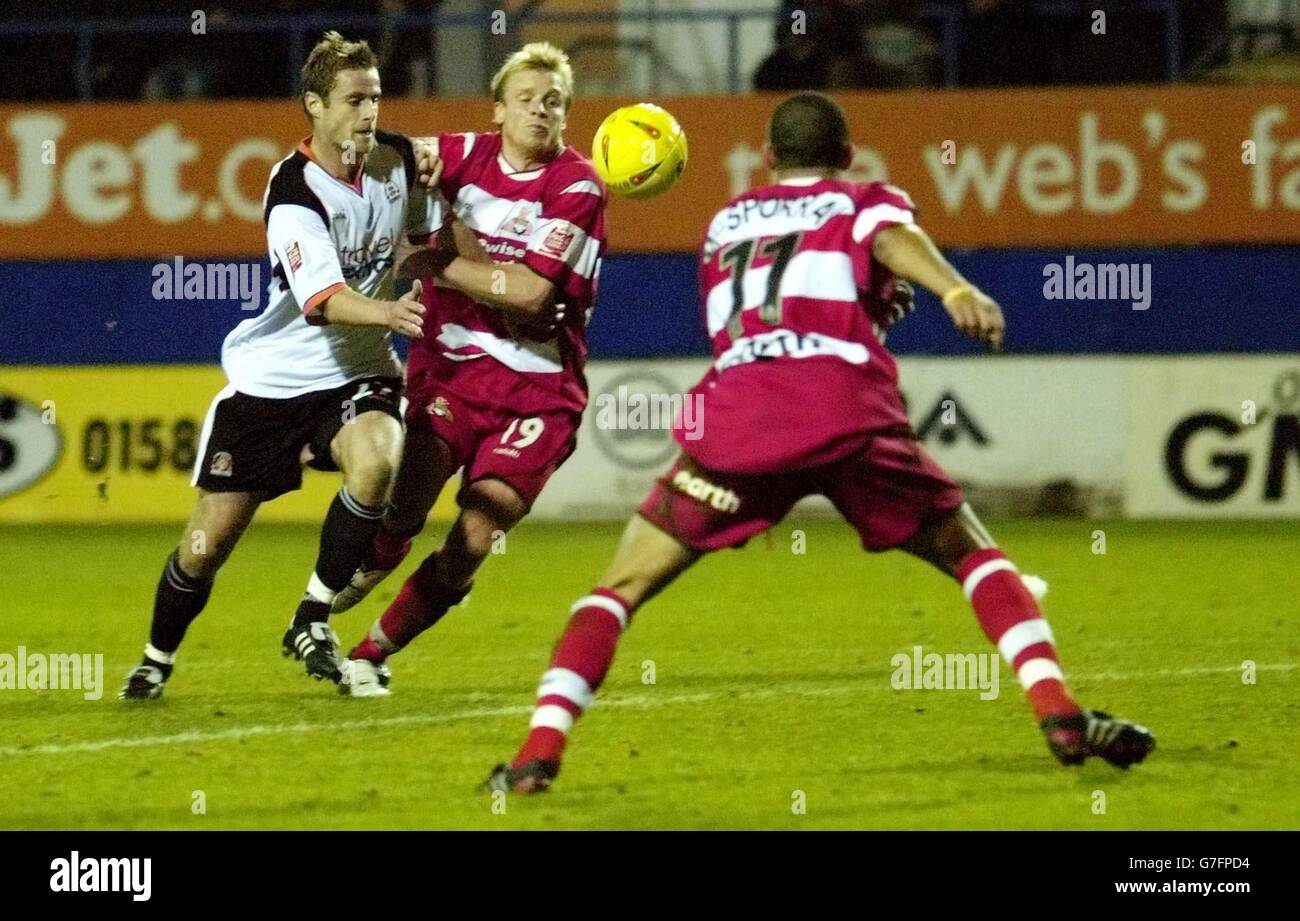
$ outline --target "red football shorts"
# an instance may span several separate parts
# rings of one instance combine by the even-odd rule
[[[407,427],[425,426],[450,447],[453,469],[463,467],[462,487],[481,479],[499,479],[513,487],[531,508],[547,481],[574,450],[582,414],[564,410],[538,412],[521,416],[517,411],[479,406],[464,402],[450,392],[431,389],[427,392],[410,392],[406,418]]]
[[[864,548],[873,552],[894,548],[909,539],[926,521],[957,509],[964,501],[959,487],[913,437],[889,434],[872,436],[864,447],[845,458],[822,466],[768,474],[729,474],[705,470],[684,454],[658,482],[639,510],[641,515],[688,546],[704,552],[738,546],[781,521],[800,498],[817,493],[826,496],[860,536]]]

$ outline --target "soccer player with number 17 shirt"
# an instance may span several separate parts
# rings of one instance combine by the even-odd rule
[[[782,101],[770,120],[767,155],[776,182],[733,198],[711,221],[699,260],[700,293],[715,361],[691,395],[702,400],[702,438],[676,437],[683,451],[629,523],[607,572],[593,592],[577,601],[540,683],[529,735],[511,763],[498,765],[487,781],[493,790],[530,793],[546,790],[557,775],[570,730],[601,685],[632,614],[704,554],[740,544],[778,523],[801,497],[819,493],[830,499],[870,552],[900,548],[930,563],[961,586],[984,633],[1015,671],[1055,758],[1070,766],[1094,755],[1122,768],[1141,761],[1155,744],[1145,727],[1078,706],[1066,684],[1050,628],[1016,568],[977,519],[956,485],[918,443],[904,412],[894,359],[884,346],[885,332],[911,305],[904,279],[936,292],[959,330],[1000,349],[1005,325],[998,305],[957,273],[914,221],[914,207],[905,193],[891,185],[840,180],[852,157],[847,121],[841,108],[825,96],[805,92]]]

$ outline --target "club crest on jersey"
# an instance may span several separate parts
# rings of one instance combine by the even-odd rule
[[[233,462],[230,452],[220,451],[214,454],[212,460],[209,471],[212,476],[230,477],[233,472]]]
[[[286,246],[286,255],[288,259],[289,267],[291,273],[295,272],[300,269],[303,263],[300,246],[297,240],[290,240]]]
[[[386,181],[384,189],[386,196],[390,202],[395,202],[400,198],[401,194],[397,186],[390,180]]]
[[[518,236],[525,236],[529,235],[532,229],[531,214],[532,208],[526,203],[521,203],[511,220],[509,228],[512,233]]]
[[[541,247],[541,252],[562,261],[576,235],[574,228],[566,222],[560,222],[547,235]]]
[[[435,415],[444,418],[450,422],[454,422],[454,418],[449,403],[445,397],[441,396],[437,396],[432,404],[426,407],[428,414]]]

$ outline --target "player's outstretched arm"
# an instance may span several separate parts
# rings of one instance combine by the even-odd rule
[[[480,301],[496,305],[509,313],[548,325],[558,324],[564,317],[564,304],[556,303],[557,289],[555,284],[521,263],[499,263],[492,259],[469,227],[456,218],[451,218],[439,232],[434,246],[399,255],[398,276],[404,278],[421,278],[435,276]]]
[[[1000,350],[1002,346],[1005,329],[1004,317],[997,303],[964,278],[946,259],[923,230],[915,224],[898,224],[877,232],[872,244],[872,255],[897,275],[926,287],[942,299],[945,309],[959,330]]]
[[[414,339],[421,338],[425,308],[421,302],[422,284],[417,278],[411,290],[395,301],[383,301],[368,297],[348,288],[344,288],[330,296],[321,307],[321,313],[330,324],[366,326],[383,326]]]

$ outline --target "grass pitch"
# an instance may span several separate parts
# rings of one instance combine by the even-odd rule
[[[527,523],[508,537],[507,553],[489,559],[467,604],[393,660],[395,694],[385,699],[347,700],[279,656],[279,640],[314,560],[316,528],[255,523],[218,580],[210,605],[192,627],[162,701],[126,706],[115,695],[146,638],[153,588],[179,527],[0,527],[0,566],[9,588],[0,606],[0,653],[103,653],[103,699],[86,701],[80,691],[0,690],[0,828],[113,829],[317,828],[1228,829],[1300,827],[1300,649],[1294,575],[1300,537],[1294,523],[994,521],[991,528],[1020,568],[1052,583],[1044,608],[1080,702],[1146,723],[1159,741],[1148,762],[1124,773],[1099,762],[1068,771],[1052,761],[1011,672],[1003,665],[998,699],[982,700],[976,690],[896,690],[891,683],[895,653],[990,651],[957,586],[901,554],[867,556],[838,521],[789,521],[744,549],[707,558],[637,615],[599,699],[576,729],[561,779],[545,797],[507,799],[504,814],[476,784],[523,739],[536,684],[572,601],[592,586],[622,526]],[[414,558],[372,600],[334,622],[346,645],[356,641],[415,564]],[[1095,529],[1106,531],[1106,554],[1093,553]],[[793,553],[795,527],[805,531],[805,553]],[[416,551],[432,550],[435,534],[425,533]],[[1243,678],[1243,662],[1254,662],[1253,684]]]

